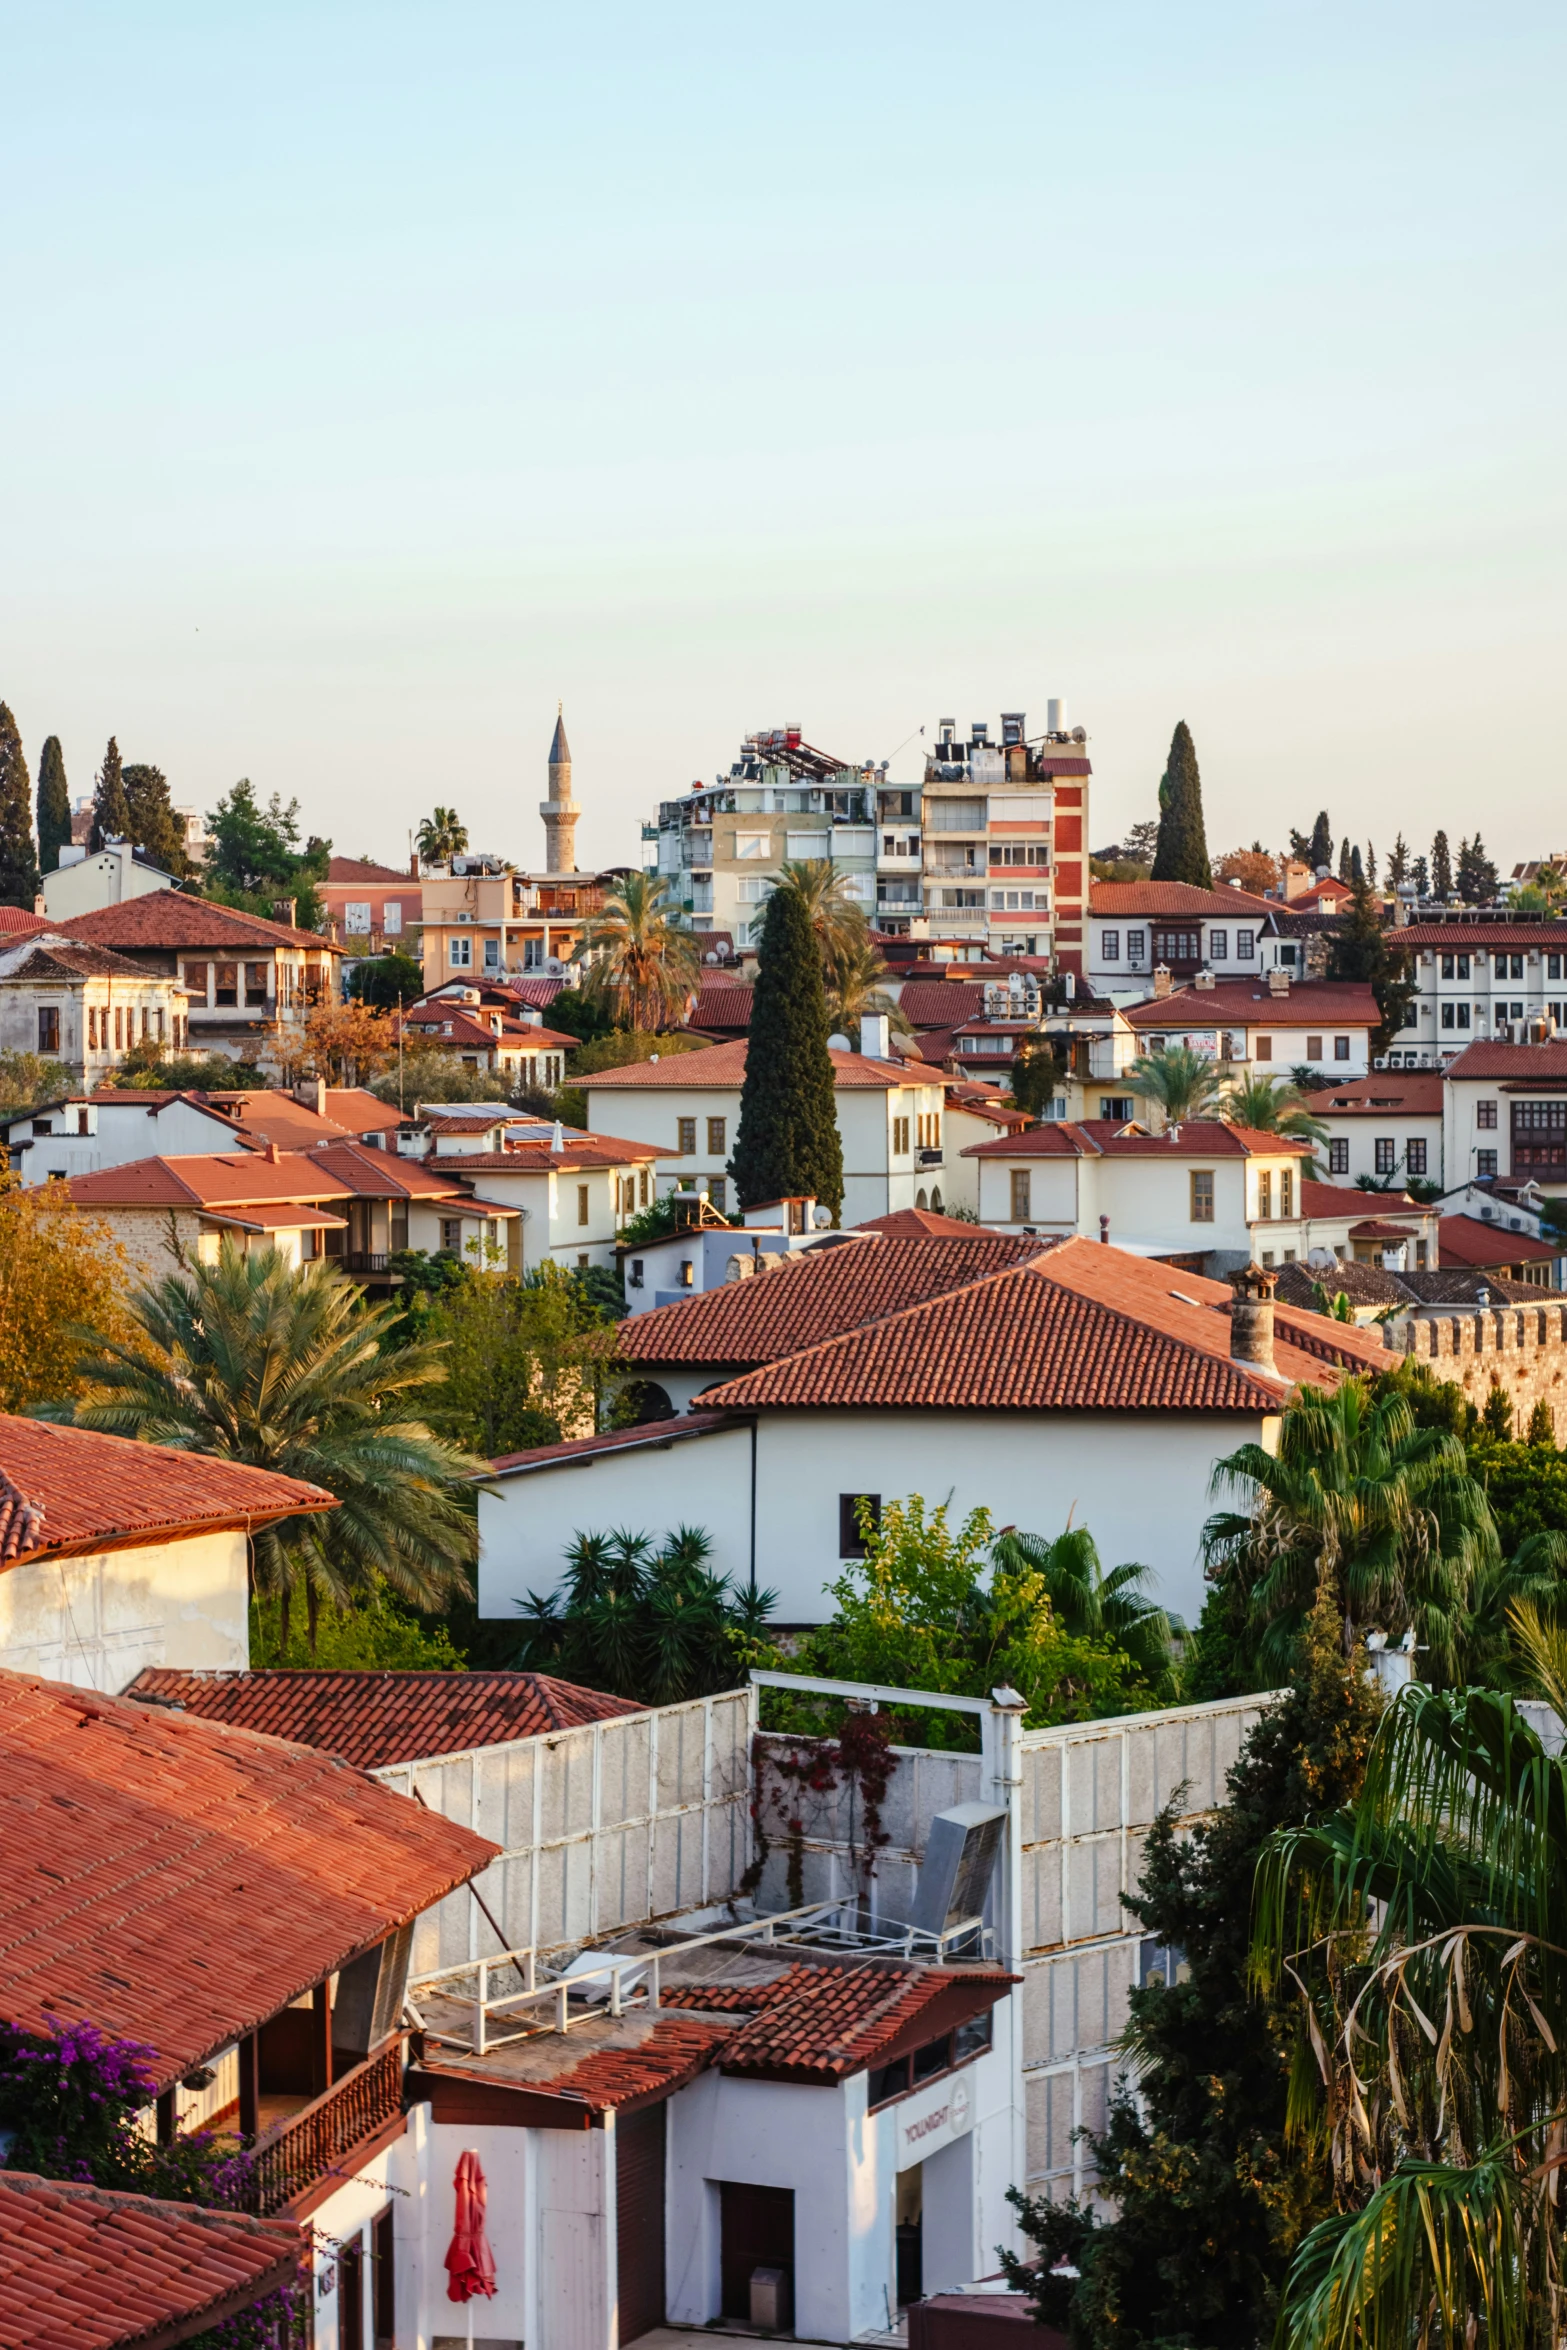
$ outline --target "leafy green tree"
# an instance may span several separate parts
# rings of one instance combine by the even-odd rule
[[[1450,847],[1445,830],[1438,829],[1434,837],[1431,855],[1431,882],[1433,895],[1445,903],[1453,896],[1453,874]]]
[[[0,1116],[12,1116],[35,1108],[47,1101],[58,1101],[71,1092],[77,1079],[70,1065],[25,1051],[0,1050]]]
[[[458,1054],[424,1043],[406,1045],[399,1059],[393,1059],[368,1088],[385,1102],[399,1104],[411,1111],[419,1103],[499,1102],[508,1099],[508,1081],[503,1073],[465,1066]]]
[[[394,1606],[382,1591],[339,1608],[325,1608],[318,1617],[313,1648],[307,1627],[294,1618],[284,1638],[281,1599],[251,1599],[249,1654],[252,1669],[455,1672],[467,1669],[467,1660],[454,1643],[451,1626],[444,1617],[427,1624],[415,1615]]]
[[[1542,1398],[1534,1404],[1528,1424],[1525,1441],[1530,1447],[1553,1450],[1556,1446],[1554,1413],[1551,1406]]]
[[[39,887],[39,872],[32,831],[31,786],[26,758],[13,714],[6,704],[0,701],[0,901],[32,912]]]
[[[765,915],[740,1107],[738,1134],[730,1166],[743,1207],[786,1196],[811,1195],[839,1215],[843,1195],[842,1147],[837,1124],[833,1066],[827,1048],[828,1025],[821,959],[804,898],[796,888],[780,887],[771,894]]]
[[[1151,877],[1151,866],[1157,847],[1159,823],[1155,818],[1140,819],[1128,828],[1121,843],[1125,860],[1141,866],[1145,869],[1145,877]]]
[[[669,1704],[738,1686],[759,1654],[775,1593],[734,1589],[730,1579],[712,1571],[712,1540],[701,1527],[682,1525],[660,1540],[628,1530],[578,1534],[566,1555],[564,1586],[558,1593],[529,1595],[515,1661],[519,1668],[552,1672],[574,1682],[654,1705]]]
[[[1419,899],[1426,900],[1431,894],[1431,879],[1428,861],[1424,855],[1416,855],[1411,862],[1410,876]]]
[[[1400,887],[1410,878],[1411,858],[1407,843],[1400,829],[1388,860],[1388,880],[1396,888]]]
[[[425,991],[421,965],[402,950],[391,950],[381,955],[362,959],[356,963],[348,981],[348,994],[373,1008],[390,1010],[419,999]]]
[[[1438,1671],[1449,1678],[1460,1668],[1478,1581],[1500,1564],[1500,1546],[1492,1511],[1456,1434],[1418,1425],[1406,1397],[1394,1388],[1375,1396],[1362,1380],[1346,1379],[1333,1394],[1303,1385],[1283,1416],[1276,1453],[1249,1443],[1215,1463],[1213,1490],[1233,1494],[1243,1506],[1214,1513],[1203,1530],[1206,1571],[1214,1582],[1231,1581],[1244,1599],[1258,1666],[1265,1677],[1287,1671],[1309,1613],[1324,1583],[1334,1591],[1346,1654],[1373,1628],[1397,1638],[1410,1628]]]
[[[190,872],[183,822],[173,810],[167,778],[156,765],[138,763],[124,766],[123,775],[131,840],[143,849],[161,870],[179,880]]]
[[[52,735],[46,739],[40,754],[37,791],[37,826],[41,869],[45,873],[57,870],[61,848],[71,845],[72,825],[68,786],[62,750],[58,736]]]
[[[1046,1598],[1062,1630],[1075,1639],[1103,1639],[1124,1650],[1151,1685],[1157,1685],[1170,1667],[1171,1623],[1149,1591],[1150,1569],[1128,1562],[1106,1572],[1089,1529],[1069,1527],[1051,1539],[1009,1528],[997,1535],[991,1551],[995,1567],[1017,1578],[1036,1570],[1042,1576]]]
[[[1193,740],[1184,720],[1175,727],[1166,769],[1159,787],[1160,826],[1151,879],[1184,882],[1211,889],[1212,876],[1207,849],[1199,770]]]
[[[1007,1681],[1028,1700],[1030,1724],[1087,1719],[1151,1706],[1157,1695],[1132,1650],[1102,1619],[1124,1601],[1126,1640],[1141,1644],[1149,1632],[1136,1569],[1100,1576],[1091,1544],[1033,1543],[1085,1625],[1098,1613],[1100,1628],[1070,1632],[1051,1604],[1046,1567],[1017,1546],[1002,1552],[990,1514],[979,1508],[953,1527],[945,1504],[931,1509],[916,1495],[884,1503],[878,1517],[862,1505],[860,1525],[865,1557],[849,1561],[832,1587],[835,1616],[800,1642],[794,1662],[801,1673],[973,1696]],[[976,1734],[974,1716],[922,1711],[916,1722],[893,1712],[894,1736],[916,1734],[921,1743],[972,1748]],[[767,1713],[769,1725],[799,1731],[827,1726],[822,1706],[788,1694]]]
[[[1335,980],[1370,984],[1378,1007],[1379,1022],[1373,1036],[1373,1051],[1380,1053],[1407,1024],[1418,987],[1411,973],[1408,952],[1397,947],[1397,933],[1391,934],[1384,928],[1377,905],[1363,879],[1356,883],[1340,929],[1331,937],[1327,975]]]
[[[130,834],[130,812],[123,779],[123,768],[117,741],[111,736],[96,781],[89,849],[94,854],[100,852],[109,838],[126,839]]]
[[[1316,818],[1308,848],[1308,858],[1314,873],[1325,868],[1331,869],[1333,858],[1333,834],[1328,812],[1322,809]]]
[[[1473,839],[1461,843],[1456,876],[1457,891],[1465,903],[1477,905],[1491,903],[1498,893],[1499,879],[1496,866],[1486,855],[1482,839],[1477,831]]]
[[[1302,2233],[1331,2208],[1331,2182],[1318,2145],[1291,2130],[1294,2017],[1288,1998],[1257,1999],[1250,1977],[1250,1921],[1254,1872],[1273,1835],[1320,1817],[1357,1794],[1381,1706],[1360,1659],[1342,1660],[1331,1598],[1317,1611],[1287,1695],[1251,1728],[1228,1778],[1226,1806],[1184,1838],[1176,1834],[1174,1807],[1155,1824],[1128,1907],[1167,1963],[1132,1994],[1123,2050],[1136,2061],[1137,2095],[1116,2097],[1105,2132],[1090,2140],[1105,2209],[1012,2198],[1039,2257],[1034,2267],[1006,2259],[1012,2283],[1031,2296],[1044,2324],[1068,2330],[1079,2350],[1255,2349],[1269,2340],[1290,2256]]]
[[[1279,2335],[1297,2350],[1407,2350],[1408,2344],[1554,2350],[1562,2331],[1559,2176],[1567,2111],[1567,1760],[1551,1755],[1508,1697],[1480,1687],[1442,1694],[1414,1684],[1390,1710],[1375,1739],[1359,1794],[1339,1810],[1274,1838],[1258,1870],[1253,1968],[1267,1991],[1298,1990],[1297,2126],[1326,2150],[1337,2208],[1316,2222],[1299,2245],[1284,2292]],[[1552,1706],[1567,1705],[1556,1668],[1559,1642],[1537,1641]]]
[[[155,1089],[215,1092],[234,1090],[264,1090],[272,1084],[272,1077],[253,1062],[232,1060],[220,1054],[167,1055],[153,1039],[141,1039],[122,1056],[113,1073],[112,1082],[115,1087],[140,1090]]]
[[[445,1381],[429,1415],[453,1441],[486,1460],[595,1429],[610,1385],[615,1345],[615,1331],[572,1275],[550,1261],[525,1277],[471,1264],[460,1281],[445,1282],[411,1318],[422,1340],[439,1345]]]
[[[1223,1097],[1223,1075],[1211,1056],[1186,1046],[1168,1046],[1162,1051],[1138,1056],[1127,1071],[1126,1082],[1141,1098],[1157,1103],[1172,1127],[1190,1119],[1218,1116]]]
[[[436,1347],[389,1343],[400,1315],[394,1305],[365,1306],[362,1293],[322,1260],[297,1271],[274,1249],[246,1255],[226,1237],[216,1264],[185,1264],[128,1301],[135,1330],[129,1342],[87,1338],[80,1364],[92,1387],[76,1408],[77,1424],[182,1450],[214,1454],[323,1487],[337,1497],[337,1508],[285,1520],[252,1534],[254,1589],[285,1601],[282,1638],[288,1639],[288,1604],[303,1592],[312,1626],[323,1601],[335,1605],[385,1590],[427,1609],[467,1587],[466,1566],[476,1550],[471,1478],[483,1465],[406,1413],[414,1394],[438,1388],[446,1369]]]
[[[581,990],[598,995],[612,1004],[615,1026],[643,1030],[680,1022],[697,979],[700,952],[696,934],[681,926],[678,907],[667,879],[631,872],[607,893],[600,910],[588,920],[574,957],[584,968]]]
[[[318,888],[328,873],[331,843],[314,836],[300,844],[297,798],[285,806],[276,791],[263,809],[248,778],[240,780],[207,818],[210,847],[201,881],[205,897],[271,919],[280,900],[296,900],[296,921],[301,928],[318,928],[324,916]]]
[[[1013,1101],[1018,1109],[1025,1111],[1036,1124],[1042,1120],[1056,1097],[1064,1073],[1049,1042],[1040,1039],[1029,1041],[1013,1061],[1010,1074]]]
[[[1378,863],[1374,845],[1368,840],[1365,856],[1365,877],[1372,888],[1376,888],[1378,873]]]

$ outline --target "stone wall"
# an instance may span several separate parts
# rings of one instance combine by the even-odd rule
[[[1425,1364],[1433,1376],[1461,1385],[1469,1402],[1482,1409],[1493,1382],[1502,1385],[1512,1402],[1515,1435],[1523,1437],[1535,1404],[1543,1399],[1552,1411],[1556,1442],[1567,1442],[1567,1305],[1551,1303],[1446,1312],[1401,1318],[1388,1325],[1383,1336],[1389,1349]]]

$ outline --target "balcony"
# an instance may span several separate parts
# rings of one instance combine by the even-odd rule
[[[338,1260],[348,1272],[362,1274],[384,1274],[389,1270],[390,1257],[388,1252],[368,1251],[349,1251]]]
[[[277,2213],[326,2176],[352,2174],[353,2165],[345,2159],[402,2115],[405,2035],[399,2033],[302,2109],[262,2130],[251,2155],[245,2207],[262,2218]]]

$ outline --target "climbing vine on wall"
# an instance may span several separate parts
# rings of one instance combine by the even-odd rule
[[[891,1720],[884,1714],[851,1710],[836,1738],[802,1738],[786,1742],[758,1735],[753,1746],[753,1795],[751,1807],[756,1854],[740,1885],[742,1894],[756,1894],[779,1830],[787,1853],[786,1908],[804,1906],[804,1857],[807,1806],[816,1809],[839,1788],[848,1788],[858,1801],[851,1815],[851,1858],[856,1881],[863,1895],[875,1871],[876,1853],[890,1841],[882,1811],[895,1763],[891,1745]]]

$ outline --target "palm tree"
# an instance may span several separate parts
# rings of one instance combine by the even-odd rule
[[[526,1669],[548,1669],[578,1683],[653,1704],[671,1703],[735,1686],[756,1654],[776,1595],[770,1590],[734,1595],[728,1578],[710,1570],[711,1540],[704,1528],[682,1524],[656,1546],[649,1536],[621,1528],[609,1534],[578,1534],[568,1551],[563,1591],[520,1603],[525,1621],[516,1663]]]
[[[436,806],[429,817],[422,820],[416,833],[416,845],[420,859],[428,867],[450,862],[452,858],[466,852],[470,835],[453,808]]]
[[[74,1411],[78,1425],[254,1466],[325,1488],[338,1498],[335,1511],[284,1520],[252,1534],[252,1573],[257,1592],[281,1597],[285,1644],[290,1600],[303,1589],[313,1629],[321,1600],[341,1604],[384,1586],[421,1609],[438,1610],[470,1590],[464,1568],[477,1548],[469,1480],[485,1466],[405,1414],[411,1393],[437,1385],[444,1375],[438,1346],[388,1344],[399,1310],[392,1304],[365,1307],[362,1292],[322,1260],[296,1271],[275,1249],[247,1254],[225,1237],[216,1263],[187,1263],[128,1300],[137,1335],[123,1344],[88,1333],[80,1368],[93,1385]]]
[[[682,1017],[699,972],[699,947],[695,934],[679,925],[677,907],[666,879],[632,872],[607,894],[600,911],[588,921],[574,958],[586,964],[585,986],[593,993],[611,997],[619,1021],[635,1030],[654,1029]]]
[[[1495,1570],[1501,1552],[1484,1488],[1470,1473],[1463,1444],[1450,1430],[1418,1426],[1407,1400],[1397,1392],[1375,1397],[1365,1382],[1347,1378],[1333,1394],[1304,1385],[1284,1414],[1276,1454],[1252,1442],[1216,1462],[1212,1488],[1244,1498],[1245,1509],[1216,1512],[1203,1529],[1205,1565],[1212,1580],[1233,1580],[1246,1600],[1263,1668],[1282,1678],[1324,1576],[1335,1591],[1347,1656],[1357,1636],[1374,1627],[1398,1635],[1413,1626],[1416,1640],[1447,1675],[1457,1668],[1479,1579]]]
[[[827,976],[826,997],[830,1029],[851,1034],[857,1040],[860,1020],[867,1015],[886,1015],[892,1029],[905,1034],[913,1034],[906,1017],[880,984],[887,974],[886,965],[861,926],[861,937],[834,957]]]
[[[1186,1046],[1174,1045],[1136,1058],[1127,1073],[1126,1081],[1135,1093],[1158,1104],[1168,1126],[1177,1126],[1187,1120],[1215,1115],[1225,1083],[1221,1071],[1209,1055]]]
[[[1481,1688],[1440,1695],[1417,1685],[1404,1692],[1378,1730],[1360,1797],[1352,1807],[1275,1839],[1257,1872],[1255,1958],[1258,1980],[1299,1990],[1303,2031],[1292,2094],[1297,2126],[1318,2139],[1331,2159],[1341,2208],[1304,2237],[1288,2278],[1278,2337],[1296,2350],[1450,2350],[1556,2350],[1565,2320],[1560,2244],[1561,2169],[1567,2156],[1567,1760],[1550,1754],[1507,1696]],[[1564,1699],[1559,1658],[1545,1660],[1558,1712]]]
[[[1328,1139],[1328,1130],[1324,1122],[1312,1112],[1303,1093],[1291,1080],[1278,1080],[1256,1071],[1231,1083],[1221,1111],[1226,1122],[1237,1127],[1320,1145]]]
[[[1064,1631],[1075,1638],[1105,1640],[1121,1648],[1154,1683],[1170,1668],[1171,1627],[1167,1615],[1151,1600],[1149,1568],[1128,1562],[1106,1572],[1089,1529],[1068,1527],[1052,1539],[1008,1528],[992,1544],[993,1564],[1008,1575],[1041,1574],[1053,1613]]]
[[[804,902],[812,928],[822,948],[825,978],[831,986],[836,970],[848,967],[862,948],[868,945],[866,916],[859,902],[850,894],[848,876],[825,859],[783,860],[776,887],[794,891]]]

